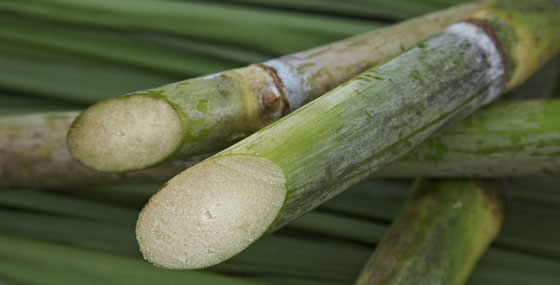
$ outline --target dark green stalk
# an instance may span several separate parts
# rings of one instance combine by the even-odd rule
[[[435,284],[458,285],[464,283],[480,257],[499,232],[510,190],[496,180],[485,181],[462,179],[450,179],[446,180],[424,180],[417,183],[409,199],[378,246],[362,272],[356,284],[362,285],[371,284]]]

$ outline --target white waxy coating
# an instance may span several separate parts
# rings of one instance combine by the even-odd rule
[[[499,51],[491,37],[483,30],[479,27],[471,23],[461,22],[452,25],[444,31],[444,33],[455,34],[467,39],[470,43],[478,47],[485,55],[490,66],[489,67],[485,75],[493,80],[493,84],[489,88],[488,94],[484,104],[489,103],[497,99],[501,93],[502,89],[502,83],[500,79],[505,72],[505,67]]]
[[[305,87],[305,81],[297,71],[297,67],[291,66],[288,61],[284,61],[281,59],[273,59],[262,63],[265,65],[270,67],[274,69],[277,75],[280,79],[284,88],[284,92],[287,94],[286,98],[288,102],[289,106],[291,110],[295,110],[304,105],[308,101],[305,97],[305,89],[310,87]]]
[[[184,124],[178,112],[167,102],[152,97],[142,96],[124,96],[109,100],[95,105],[80,115],[72,125],[68,135],[68,145],[71,155],[87,167],[102,171],[113,172],[119,172],[139,169],[156,164],[173,153],[181,144],[184,132]]]
[[[239,155],[211,158],[181,173],[171,180],[149,201],[140,214],[136,229],[137,239],[145,259],[163,268],[192,269],[207,267],[221,262],[242,251],[264,234],[275,219],[283,204],[285,197],[285,179],[281,169],[264,158]]]

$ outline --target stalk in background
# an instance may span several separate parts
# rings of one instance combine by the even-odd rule
[[[374,174],[377,177],[417,177],[421,176],[440,177],[498,177],[560,175],[560,103],[560,99],[526,101],[499,102],[476,112],[462,121],[449,126],[446,130],[423,143],[401,159],[391,164]],[[0,151],[5,159],[0,160],[0,189],[33,187],[46,188],[68,188],[85,185],[107,185],[123,183],[150,182],[165,182],[178,173],[204,159],[206,156],[198,156],[143,170],[118,174],[102,173],[87,169],[71,158],[65,146],[65,137],[67,129],[79,112],[56,112],[39,114],[12,116],[0,118]]]
[[[505,181],[496,180],[446,179],[439,180],[435,179],[420,180],[416,184],[410,197],[382,240],[377,246],[373,255],[366,265],[357,281],[357,285],[407,284],[458,285],[464,283],[480,257],[499,232],[510,191]]]
[[[454,123],[437,135],[429,139],[399,160],[373,174],[378,177],[504,177],[560,175],[560,111],[560,99],[550,99],[548,100],[498,102],[473,114],[462,121]]]
[[[276,230],[392,162],[396,161],[447,124],[497,99],[502,92],[520,84],[540,66],[557,53],[560,48],[560,6],[557,1],[497,1],[475,13],[473,17],[451,26],[442,33],[427,40],[387,62],[369,70],[279,121],[225,150],[186,170],[169,181],[152,197],[139,216],[136,232],[141,251],[147,260],[165,268],[199,268],[214,265],[235,255],[264,235]]]
[[[89,168],[105,172],[121,172],[141,169],[194,155],[218,151],[258,130],[380,62],[394,56],[418,42],[439,32],[452,23],[465,18],[472,12],[481,7],[482,3],[469,3],[324,46],[241,68],[179,82],[106,100],[94,105],[79,116],[70,129],[68,135],[68,147],[73,157]]]

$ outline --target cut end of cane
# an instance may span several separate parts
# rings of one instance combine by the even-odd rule
[[[139,216],[136,229],[137,240],[145,259],[160,267],[176,269],[196,269],[211,266],[224,261],[239,253],[265,234],[276,218],[284,202],[286,192],[284,174],[278,166],[263,158],[243,155],[228,155],[209,159],[190,168],[175,177],[163,186],[157,194],[152,197]]]
[[[67,143],[69,150],[73,157],[87,167],[101,172],[122,172],[141,169],[153,166],[165,160],[181,146],[185,127],[182,119],[178,112],[166,101],[151,97],[139,95],[117,97],[97,104],[84,111],[72,124],[68,133]]]

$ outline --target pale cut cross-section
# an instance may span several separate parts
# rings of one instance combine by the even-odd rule
[[[284,174],[278,166],[263,158],[245,155],[228,155],[208,159],[203,163],[194,166],[181,173],[164,185],[157,194],[152,197],[139,216],[136,229],[137,240],[145,259],[160,267],[180,269],[192,269],[208,267],[219,263],[239,253],[265,234],[276,218],[283,204],[286,195]]]
[[[79,116],[70,128],[68,135],[68,147],[73,157],[89,168],[106,172],[121,172],[140,169],[159,163],[168,157],[180,147],[184,136],[184,123],[178,112],[166,101],[151,97],[143,96],[123,96],[99,103],[90,108]]]

